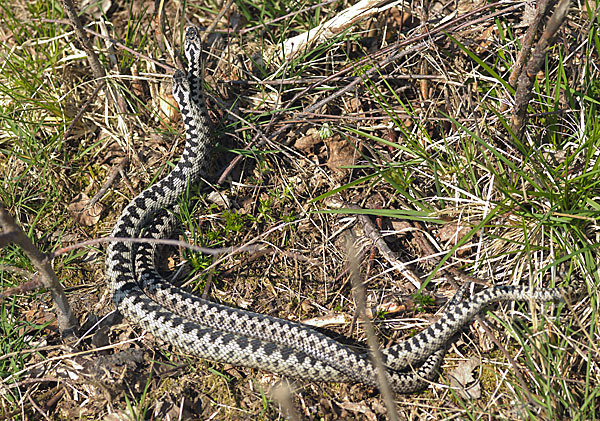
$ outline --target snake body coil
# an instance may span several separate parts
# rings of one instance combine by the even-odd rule
[[[203,300],[167,283],[155,270],[155,246],[118,240],[109,246],[107,254],[107,276],[116,307],[128,319],[165,341],[193,355],[230,364],[258,368],[312,381],[361,383],[376,387],[378,383],[375,367],[367,355],[359,353],[304,325]],[[120,238],[165,237],[174,221],[169,211],[177,208],[177,201],[189,185],[198,182],[203,172],[210,143],[207,114],[202,93],[201,82],[199,29],[191,27],[187,30],[185,49],[188,66],[187,75],[178,70],[173,76],[173,94],[179,105],[186,130],[186,144],[180,161],[167,176],[141,193],[126,206],[115,226],[111,236]],[[384,363],[388,369],[388,380],[395,391],[407,393],[423,388],[435,376],[443,358],[447,340],[486,306],[494,302],[514,300],[559,301],[574,289],[548,289],[505,286],[487,289],[464,301],[462,291],[457,294],[440,320],[416,336],[382,351]]]

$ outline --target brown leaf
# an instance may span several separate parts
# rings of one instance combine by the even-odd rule
[[[314,146],[315,146],[323,142],[320,136],[318,131],[314,128],[310,128],[307,132],[305,136],[300,137],[294,144],[294,147],[302,151],[307,152],[311,152]]]
[[[473,376],[473,372],[480,364],[480,359],[474,356],[467,360],[462,362],[453,370],[449,374],[450,380],[450,384],[463,398],[472,400],[481,398],[481,389],[480,382]]]
[[[68,206],[69,213],[71,214],[75,221],[82,225],[88,226],[92,226],[96,224],[100,218],[101,214],[104,210],[104,206],[97,201],[93,206],[89,207],[90,199],[85,193],[81,193],[76,196]]]
[[[377,418],[374,412],[363,402],[359,402],[355,403],[355,402],[344,401],[342,402],[336,402],[342,409],[363,415],[365,419],[370,420],[376,420]]]
[[[414,228],[411,224],[410,222],[402,220],[392,219],[391,222],[392,228],[397,232],[403,234],[401,235],[405,235],[409,232],[414,230]]]
[[[350,101],[345,102],[346,112],[350,113],[354,112],[358,112],[361,108],[361,102],[359,98],[354,97],[349,100]]]
[[[397,27],[402,28],[407,21],[412,18],[411,12],[407,11],[406,12],[403,8],[393,7],[392,7],[389,12],[395,23]]]
[[[353,145],[347,140],[340,137],[342,136],[335,136],[324,141],[328,151],[328,158],[326,165],[337,175],[346,175],[347,170],[341,167],[353,165],[356,161],[356,157],[357,153]]]
[[[171,92],[171,84],[166,82],[160,84],[160,91],[158,94],[158,98],[154,98],[154,101],[158,102],[160,114],[160,119],[163,126],[169,126],[174,123],[179,119],[180,115],[178,105],[176,101]]]
[[[461,224],[460,222],[456,222],[452,221],[445,224],[441,227],[438,233],[438,238],[440,242],[447,242],[453,246],[457,244],[465,235],[469,233],[471,227]]]

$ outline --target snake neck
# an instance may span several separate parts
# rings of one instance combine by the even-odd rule
[[[171,172],[157,183],[149,187],[137,196],[125,207],[112,232],[112,237],[121,238],[139,238],[142,230],[146,223],[161,209],[172,207],[184,193],[188,186],[197,182],[205,171],[207,154],[210,144],[207,127],[207,117],[200,93],[195,89],[193,93],[189,81],[184,72],[178,71],[173,75],[173,94],[180,106],[182,116],[186,129],[186,143],[180,160]],[[117,241],[110,244],[107,251],[107,276],[109,280],[109,287],[114,295],[114,301],[118,309],[124,295],[118,292],[131,283],[135,281],[135,260],[133,243],[126,241]]]

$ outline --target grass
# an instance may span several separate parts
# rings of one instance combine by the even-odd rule
[[[420,292],[390,270],[376,252],[364,254],[369,304],[378,308],[375,324],[382,344],[396,342],[429,326],[443,298],[454,292],[445,271],[452,266],[492,284],[563,285],[578,273],[585,278],[588,293],[579,302],[558,305],[506,304],[485,315],[501,345],[516,362],[516,368],[477,328],[466,329],[447,359],[439,383],[449,383],[445,375],[470,356],[481,355],[482,397],[471,400],[440,385],[417,394],[396,397],[399,410],[410,418],[599,419],[600,399],[598,364],[598,250],[600,117],[599,36],[598,0],[573,7],[535,82],[525,135],[520,139],[511,132],[511,111],[504,106],[515,90],[507,81],[522,43],[522,8],[493,17],[489,8],[474,15],[483,19],[461,30],[445,28],[446,33],[431,32],[431,44],[380,69],[376,64],[396,37],[412,47],[421,33],[416,6],[403,15],[385,11],[375,22],[355,24],[328,41],[283,63],[275,61],[274,46],[337,15],[347,4],[340,1],[328,3],[236,0],[233,9],[217,26],[206,64],[206,82],[217,144],[211,167],[215,175],[239,155],[243,158],[221,185],[192,187],[181,211],[184,239],[202,246],[217,247],[243,244],[272,229],[261,241],[281,254],[227,256],[211,276],[205,272],[213,258],[185,252],[190,267],[186,274],[218,301],[297,321],[339,313],[353,317],[355,308],[349,281],[344,275],[346,252],[337,237],[352,211],[328,210],[324,203],[338,194],[369,209],[362,212],[395,224],[404,220],[411,225],[386,238],[424,282]],[[101,91],[67,137],[67,128],[97,86],[80,46],[63,15],[61,4],[50,0],[23,3],[7,0],[0,7],[0,200],[43,252],[108,234],[121,209],[132,196],[165,175],[178,158],[183,144],[181,122],[158,114],[158,99],[170,74],[145,57],[175,66],[184,28],[189,22],[208,26],[219,11],[217,4],[164,6],[164,32],[150,9],[135,0],[120,4],[106,16],[108,34],[140,55],[116,47],[113,53],[102,39],[93,41],[107,72],[110,91]],[[144,364],[114,368],[121,385],[87,376],[91,361],[55,346],[62,343],[48,318],[49,296],[42,291],[13,295],[0,302],[0,418],[37,419],[42,412],[52,419],[100,418],[111,412],[133,419],[172,416],[224,419],[285,419],[287,409],[269,394],[278,376],[187,357],[148,336],[134,341],[142,332],[128,324],[93,327],[95,320],[114,309],[105,293],[103,248],[88,248],[57,257],[53,264],[79,317],[116,357],[130,348],[144,350]],[[292,396],[297,412],[308,418],[386,418],[380,395],[361,386],[293,383]],[[115,182],[100,201],[105,208],[97,222],[78,224],[68,206],[80,192],[92,198],[125,155],[130,157],[125,180]],[[31,264],[17,246],[0,249],[0,291],[23,284],[24,276],[13,268],[31,271]],[[363,82],[310,114],[298,113],[347,87],[358,76]],[[414,293],[415,309],[390,314],[387,304]],[[432,262],[414,240],[419,232],[425,233],[440,256]],[[348,323],[330,329],[365,344],[364,331]],[[231,209],[210,202],[209,193],[215,189],[231,201]],[[93,5],[84,14],[91,30],[102,31],[92,14],[97,12]],[[290,121],[293,125],[276,140],[270,135]],[[76,345],[75,352],[93,348],[90,338]],[[113,399],[89,398],[99,389],[111,394]],[[427,28],[434,30],[437,17],[432,11]],[[332,167],[331,157],[341,159],[342,169]],[[89,400],[73,400],[77,393]]]

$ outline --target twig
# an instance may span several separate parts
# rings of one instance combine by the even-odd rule
[[[131,54],[146,61],[150,62],[166,71],[171,72],[175,71],[176,68],[167,64],[163,63],[152,58],[139,52],[135,48],[129,47],[122,42],[113,38],[99,33],[91,29],[84,27],[83,30],[88,33],[105,40],[110,42],[121,49],[126,51]],[[61,19],[49,19],[45,18],[40,20],[41,22],[50,23],[67,24],[71,24],[71,22],[67,20]]]
[[[360,76],[344,76],[326,77],[291,78],[286,79],[264,80],[248,80],[250,79],[239,80],[227,79],[217,80],[216,83],[223,84],[250,86],[257,85],[262,86],[301,85],[317,83],[325,81],[327,78],[327,82],[346,83],[356,80]],[[408,74],[406,75],[385,75],[384,79],[390,82],[393,82],[409,80],[410,81],[423,79],[440,81],[458,86],[462,86],[462,83],[450,81],[446,76],[442,75]]]
[[[505,348],[496,337],[489,327],[484,318],[477,314],[474,318],[480,325],[488,337],[500,350],[512,366],[519,382],[522,388],[527,395],[530,402],[533,402],[531,394],[517,364]],[[440,269],[444,272],[450,273],[457,278],[469,282],[487,286],[490,286],[483,281],[473,277],[451,266],[447,266]],[[423,254],[434,256],[435,255],[435,251],[430,243],[424,235],[419,231],[417,236],[414,237],[418,239],[417,243]],[[449,281],[452,286],[458,290],[459,288],[452,278],[449,278]],[[434,258],[439,261],[437,257]]]
[[[362,321],[365,329],[371,357],[376,368],[378,386],[383,397],[387,411],[388,419],[394,421],[398,421],[399,419],[394,401],[394,396],[391,387],[387,378],[387,372],[383,362],[379,344],[373,327],[370,320],[366,316],[366,295],[361,280],[359,268],[358,259],[352,238],[349,236],[346,240],[346,246],[350,268],[350,272],[356,304],[358,316]]]
[[[126,155],[121,161],[117,167],[113,168],[107,180],[102,187],[90,200],[86,208],[90,208],[94,206],[103,196],[110,187],[114,182],[118,174],[122,174],[122,172],[129,161],[129,159]]]
[[[511,366],[513,367],[514,373],[517,378],[522,389],[527,396],[530,403],[534,403],[535,402],[524,379],[520,369],[516,362],[505,348],[496,337],[483,317],[476,315],[475,318],[486,334],[488,338],[492,340],[505,357]]]
[[[408,54],[416,52],[443,37],[445,32],[458,31],[494,17],[504,15],[523,6],[519,4],[512,5],[495,11],[480,18],[458,24],[470,17],[491,8],[497,8],[502,6],[502,2],[495,2],[480,7],[457,17],[442,25],[430,31],[393,44],[380,50],[369,57],[366,57],[350,66],[298,92],[288,103],[288,109],[298,99],[319,86],[367,64],[373,65],[359,77],[350,83],[351,86],[346,86],[344,92],[337,93],[293,115],[290,120],[296,120],[311,113],[327,103],[343,94],[358,84],[364,78],[376,75],[380,77],[382,69],[388,64]],[[272,141],[294,125],[286,121],[286,124],[269,136]],[[392,54],[374,65],[372,60],[388,53]],[[423,39],[427,41],[409,47],[407,46]],[[283,114],[279,114],[275,119],[280,119]]]
[[[73,334],[78,326],[78,321],[71,308],[65,295],[64,290],[52,268],[51,260],[38,249],[29,238],[18,226],[3,206],[0,205],[0,226],[3,232],[0,241],[0,247],[4,246],[10,243],[15,243],[19,245],[27,255],[36,269],[39,271],[42,284],[50,291],[53,300],[58,323],[59,330],[63,336]]]
[[[71,0],[63,0],[63,2],[66,14],[74,28],[76,34],[82,44],[83,49],[85,50],[88,61],[96,79],[98,79],[102,85],[106,83],[104,79],[106,75],[104,68],[101,64],[86,34],[80,19],[74,6]]]
[[[74,28],[75,32],[83,47],[89,64],[95,77],[102,88],[106,88],[109,87],[106,80],[106,72],[99,60],[80,20],[76,10],[71,0],[63,0],[64,8],[71,24]],[[127,110],[126,103],[119,91],[114,91],[110,89],[107,89],[107,94],[116,105],[122,114],[126,114]],[[82,118],[79,114],[77,117]]]
[[[540,26],[542,19],[546,14],[552,0],[540,0],[537,5],[536,11],[535,15],[528,28],[522,43],[522,47],[518,54],[516,61],[508,80],[509,85],[514,86],[522,72],[523,68],[530,56],[531,49],[537,32]],[[509,108],[510,99],[506,98],[506,100],[501,104],[500,111],[503,112]]]
[[[396,254],[389,247],[378,229],[367,215],[361,214],[357,214],[358,221],[361,223],[365,234],[374,244],[384,258],[411,283],[418,289],[421,288],[422,283],[418,276],[400,260]],[[342,207],[350,209],[363,209],[362,207],[348,202],[339,202],[329,201],[328,206],[337,208]]]
[[[551,0],[540,0],[537,5],[536,12],[533,20],[529,26],[523,41],[522,46],[515,63],[508,81],[511,86],[516,83],[526,62],[529,59],[532,46],[535,39],[535,35],[539,28],[543,17],[545,16],[549,5],[550,5]]]
[[[11,272],[28,279],[31,280],[35,280],[38,278],[37,277],[28,271],[24,269],[14,266],[2,264],[0,264],[0,271],[6,271]],[[2,243],[2,239],[0,237],[0,244]]]
[[[399,1],[389,3],[384,0],[362,0],[357,3],[336,14],[333,18],[304,33],[298,35],[284,41],[280,47],[280,54],[282,58],[289,59],[303,50],[308,49],[311,45],[320,43],[339,35],[343,31],[354,24],[375,14],[380,13],[400,3]]]
[[[525,125],[526,115],[528,105],[533,95],[532,88],[536,75],[540,70],[544,62],[545,56],[549,48],[554,42],[558,30],[566,17],[571,1],[572,0],[561,0],[557,6],[548,22],[544,31],[539,40],[525,69],[519,76],[517,88],[515,94],[515,107],[511,121],[511,130],[520,140]]]
[[[343,95],[352,89],[361,82],[370,78],[376,79],[377,76],[383,67],[404,56],[418,51],[429,45],[429,41],[422,42],[404,50],[395,53],[375,64],[363,73],[360,78],[355,79],[343,88],[323,99],[306,108],[304,111],[296,113],[292,118],[296,119],[317,110],[333,100]],[[288,123],[283,126],[270,136],[271,140],[276,138],[293,125]],[[307,90],[311,88],[310,86]]]
[[[44,286],[37,276],[35,279],[30,280],[12,288],[8,288],[1,292],[0,293],[0,301],[5,298],[10,296],[24,294],[28,292],[35,291],[39,289],[44,287]],[[25,271],[27,277],[32,277],[33,275]],[[6,269],[5,267],[1,269]]]
[[[91,104],[96,97],[100,90],[104,87],[104,83],[99,83],[81,108],[71,122],[65,131],[63,137],[66,142],[72,130],[76,123],[80,120]]]
[[[103,237],[85,241],[56,250],[49,255],[52,258],[77,249],[107,242],[128,242],[135,243],[156,244],[181,247],[205,254],[212,255],[220,255],[228,253],[245,252],[269,252],[259,245],[247,245],[238,247],[208,248],[198,246],[178,240],[165,239],[143,238],[119,237]]]
[[[205,43],[208,36],[214,29],[218,23],[221,18],[225,15],[232,5],[234,1],[235,0],[228,0],[228,2],[222,7],[220,11],[206,30],[202,35],[201,40],[202,43]]]
[[[50,419],[46,413],[34,400],[31,396],[28,390],[27,394],[26,394],[29,401],[33,408],[47,420],[50,421]]]
[[[264,23],[247,28],[241,29],[239,32],[240,35],[242,35],[252,31],[256,29],[264,28],[275,23],[289,18],[305,12],[310,11],[323,6],[333,3],[338,0],[327,0],[327,1],[302,9],[298,11],[291,12],[285,15],[276,18]]]

